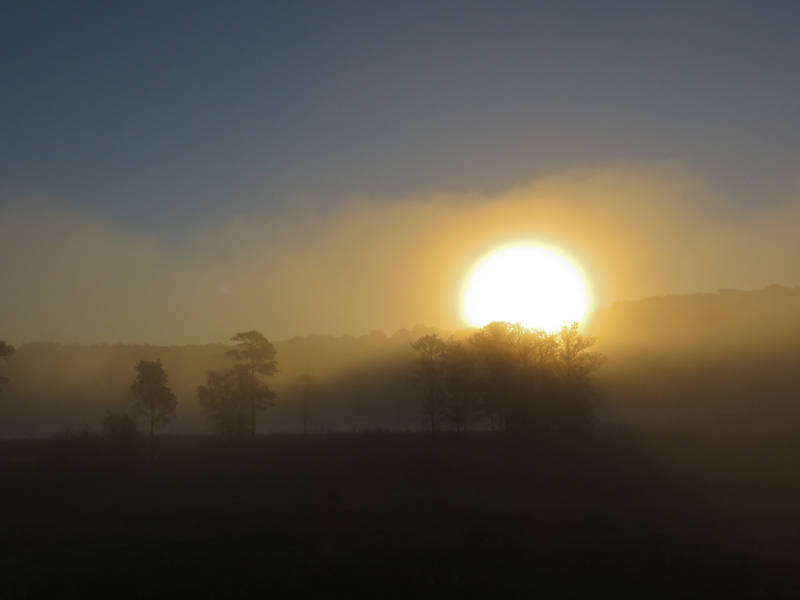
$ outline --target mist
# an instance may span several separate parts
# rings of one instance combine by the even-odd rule
[[[29,197],[6,198],[0,211],[0,276],[6,283],[0,291],[0,316],[5,340],[17,344],[29,341],[178,344],[224,342],[233,332],[256,328],[273,340],[314,333],[362,335],[376,329],[389,332],[423,323],[450,329],[462,329],[461,294],[470,272],[483,255],[501,246],[523,240],[556,249],[578,264],[591,288],[595,309],[615,302],[673,293],[712,292],[720,288],[759,289],[773,282],[790,286],[800,284],[800,268],[794,259],[800,250],[800,202],[795,195],[778,208],[748,213],[733,210],[709,182],[680,164],[608,166],[542,175],[497,195],[436,192],[408,198],[353,198],[331,211],[323,211],[306,201],[295,211],[277,216],[257,211],[177,236],[168,231],[133,232],[101,216],[71,208],[69,201]]]

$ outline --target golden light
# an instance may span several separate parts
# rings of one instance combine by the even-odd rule
[[[578,269],[565,258],[555,252],[534,246],[513,246],[493,253],[482,261],[471,276],[463,298],[464,317],[470,325],[481,327],[493,321],[518,322],[527,327],[553,331],[557,330],[566,322],[581,321],[589,307],[589,295],[587,287]]]

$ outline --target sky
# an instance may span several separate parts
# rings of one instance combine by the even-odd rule
[[[591,286],[595,306],[662,294],[800,285],[796,231],[800,230],[800,8],[795,2],[414,2],[10,2],[3,3],[0,37],[0,337],[10,341],[197,343],[224,341],[237,331],[257,329],[275,340],[308,333],[357,334],[423,324],[452,328],[464,325],[458,296],[477,259],[499,246],[518,241],[554,247],[579,264]]]

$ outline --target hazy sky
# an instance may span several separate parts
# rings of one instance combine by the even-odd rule
[[[4,2],[0,22],[0,340],[200,342],[224,340],[237,330],[255,328],[274,338],[316,332],[360,334],[373,329],[459,324],[457,294],[472,263],[495,245],[516,239],[556,245],[583,265],[599,303],[658,294],[800,283],[796,237],[800,227],[800,4],[790,2],[506,2],[27,2]]]

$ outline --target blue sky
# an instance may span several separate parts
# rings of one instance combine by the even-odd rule
[[[260,329],[271,338],[310,333],[362,333],[425,324],[454,328],[462,325],[459,292],[476,261],[499,245],[520,241],[557,247],[586,270],[597,305],[655,295],[800,284],[800,176],[800,4],[793,2],[245,2],[28,2],[5,2],[0,9],[0,229],[0,325],[0,339],[99,342],[132,341],[163,343],[226,341],[234,331]]]
[[[728,193],[733,210],[777,201],[796,184],[800,157],[800,7],[792,2],[641,3],[637,2],[327,2],[5,2],[0,27],[2,134],[0,138],[0,188],[5,195],[40,192],[101,214],[135,230],[180,231],[253,209],[283,212],[300,198],[324,207],[353,195],[392,199],[429,191],[503,190],[548,171],[618,162],[684,161]]]

